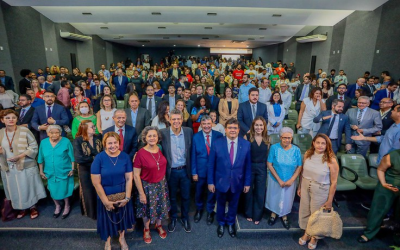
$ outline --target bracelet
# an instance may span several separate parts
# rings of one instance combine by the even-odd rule
[[[126,199],[129,203],[130,199],[129,197],[125,197],[125,201]]]

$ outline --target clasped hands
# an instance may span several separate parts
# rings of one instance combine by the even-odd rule
[[[208,189],[211,193],[215,193],[215,185],[213,184],[208,184]],[[243,192],[246,193],[248,193],[250,189],[250,186],[244,186]]]

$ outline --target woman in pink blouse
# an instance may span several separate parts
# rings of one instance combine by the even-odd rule
[[[62,81],[61,83],[61,87],[57,95],[57,99],[61,102],[63,103],[64,107],[69,108],[71,105],[70,100],[70,96],[69,92],[70,84],[68,81]]]

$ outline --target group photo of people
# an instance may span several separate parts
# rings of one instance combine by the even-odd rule
[[[60,65],[45,66],[40,69],[20,69],[20,79],[13,79],[0,68],[0,152],[2,212],[2,222],[27,218],[34,220],[42,218],[43,200],[49,200],[54,220],[69,220],[71,211],[78,208],[83,216],[97,221],[97,232],[106,250],[112,249],[112,239],[116,238],[122,250],[130,249],[126,239],[132,231],[140,231],[144,244],[151,244],[154,236],[165,240],[179,228],[188,233],[197,230],[197,224],[206,223],[216,238],[238,237],[238,217],[253,228],[272,227],[277,223],[287,230],[298,226],[301,230],[296,239],[299,245],[315,250],[324,238],[343,233],[336,192],[353,190],[369,195],[369,202],[361,203],[368,215],[364,229],[353,236],[366,249],[385,224],[400,223],[400,80],[391,77],[391,72],[366,72],[353,82],[346,78],[346,69],[319,69],[315,72],[299,72],[293,62],[269,62],[267,58],[231,58],[223,56],[186,57],[170,54],[156,62],[150,57],[124,60],[109,65],[99,64],[100,71],[89,68],[70,68]],[[332,214],[333,223],[323,225],[316,215],[321,212]],[[391,244],[400,245],[400,229],[384,231],[394,236]],[[294,203],[300,206],[294,210]]]

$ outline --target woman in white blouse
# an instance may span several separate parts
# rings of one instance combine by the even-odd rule
[[[314,123],[313,120],[316,116],[318,116],[320,112],[326,110],[326,106],[322,98],[322,88],[316,87],[310,91],[309,97],[303,99],[299,113],[298,122],[296,126],[298,130],[297,134],[309,134],[313,137],[316,135],[320,127],[320,123]]]
[[[154,126],[160,129],[166,128],[170,126],[169,115],[170,109],[169,102],[167,101],[162,101],[159,105],[158,111],[156,116],[155,117],[152,121],[151,126]]]
[[[268,134],[279,134],[280,130],[281,130],[283,121],[285,117],[285,108],[282,101],[281,96],[279,92],[274,92],[271,96],[271,97],[268,103],[267,101],[268,122],[267,126]]]

